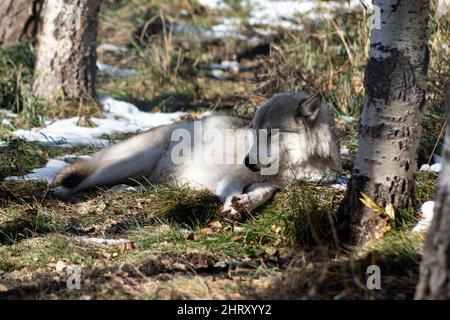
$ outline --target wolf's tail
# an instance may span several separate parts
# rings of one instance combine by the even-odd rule
[[[96,170],[96,166],[92,160],[80,159],[82,160],[78,160],[71,165],[65,168],[58,174],[53,182],[54,186],[62,186],[70,189],[74,188],[80,184],[84,180],[88,177]]]

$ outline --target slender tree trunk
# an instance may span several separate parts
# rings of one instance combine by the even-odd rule
[[[44,0],[0,0],[0,47],[6,47],[24,41],[34,40],[36,38],[41,22],[41,11]]]
[[[417,166],[417,154],[421,132],[422,115],[425,99],[426,77],[429,57],[427,42],[427,24],[429,12],[429,0],[404,1],[394,0],[373,0],[374,5],[380,7],[381,17],[380,29],[373,28],[371,32],[371,50],[365,73],[365,100],[359,126],[358,150],[349,187],[340,212],[347,220],[346,231],[349,232],[351,242],[362,243],[380,236],[385,223],[375,211],[363,205],[360,200],[362,192],[366,194],[381,207],[391,204],[397,209],[409,208],[414,202],[415,173]]]
[[[425,243],[423,257],[420,268],[420,278],[416,293],[416,299],[450,299],[450,124],[450,89],[448,89],[446,99],[447,121],[447,127],[444,147],[442,152],[443,160],[443,166],[440,174],[439,185],[432,223]]]
[[[61,98],[68,99],[95,98],[96,58],[96,40],[99,14],[100,0],[53,0],[47,2],[44,15],[43,30],[39,42],[33,92],[36,97],[51,101],[55,101]]]

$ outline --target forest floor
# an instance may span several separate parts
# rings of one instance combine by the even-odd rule
[[[205,191],[194,191],[185,186],[151,185],[102,189],[84,193],[68,202],[50,197],[48,181],[21,178],[38,168],[49,167],[49,160],[69,161],[99,150],[98,141],[119,141],[147,128],[132,118],[123,123],[121,116],[102,109],[96,102],[62,102],[57,105],[46,105],[30,96],[35,51],[30,43],[0,51],[0,299],[396,299],[412,299],[417,281],[423,234],[410,232],[420,218],[419,206],[434,197],[438,173],[432,170],[417,170],[416,210],[400,214],[381,240],[362,248],[341,244],[336,240],[334,217],[346,190],[335,186],[297,182],[283,187],[272,200],[241,222],[229,221],[220,216],[221,204],[215,196]],[[361,5],[348,6],[347,0],[332,8],[327,6],[277,24],[264,24],[260,17],[238,0],[212,7],[204,5],[207,1],[111,0],[103,3],[98,41],[98,93],[132,103],[144,114],[175,115],[196,120],[206,112],[221,112],[250,116],[263,101],[275,93],[286,91],[320,91],[323,100],[335,114],[342,152],[343,176],[349,178],[357,145],[356,130],[363,99],[363,79],[369,32],[365,20],[368,14]],[[433,11],[430,23],[430,62],[427,101],[420,164],[433,164],[442,142],[444,92],[449,72],[449,20]],[[116,130],[98,130],[91,143],[61,145],[33,137],[32,133],[71,118],[82,133],[87,128],[100,128],[101,119],[124,124]],[[367,290],[367,266],[377,264],[381,271],[381,290]],[[91,237],[119,240],[107,245],[84,240]],[[80,289],[70,287],[75,274],[80,274]]]

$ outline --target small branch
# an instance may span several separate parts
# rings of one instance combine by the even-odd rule
[[[80,243],[84,243],[100,245],[104,244],[107,245],[123,245],[126,249],[130,248],[130,250],[133,246],[133,241],[130,240],[125,238],[115,239],[109,239],[92,237],[84,236],[75,236],[73,240]]]

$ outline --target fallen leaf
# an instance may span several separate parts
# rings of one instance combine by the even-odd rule
[[[211,230],[214,232],[218,232],[222,229],[222,225],[220,221],[215,221],[211,222],[209,226],[210,226]]]
[[[13,257],[9,259],[9,263],[16,265],[19,265],[23,263],[23,262],[20,258],[16,257]]]
[[[386,205],[385,210],[386,215],[392,220],[395,220],[395,209],[393,205],[391,204],[393,203],[390,203]]]
[[[55,265],[55,270],[56,272],[60,272],[64,271],[67,267],[69,265],[65,262],[61,260],[59,260]]]
[[[359,199],[366,207],[371,209],[374,210],[375,213],[380,214],[383,212],[383,209],[377,205],[373,199],[372,199],[366,194],[362,192],[361,193],[362,198]]]
[[[277,235],[280,234],[281,230],[281,227],[277,225],[272,225],[271,227],[271,231]]]
[[[0,285],[0,292],[7,292],[8,290],[8,289],[5,285],[1,284]]]
[[[134,246],[134,243],[133,242],[129,242],[127,243],[123,243],[122,246],[122,250],[124,251],[128,251],[133,250]]]
[[[204,115],[203,112],[191,112],[188,114],[188,118],[191,120],[198,120],[202,119]]]
[[[198,238],[195,233],[193,233],[193,232],[189,234],[186,239],[190,241],[197,241],[198,239]]]
[[[210,235],[214,233],[212,229],[208,227],[204,228],[199,231],[204,234]]]
[[[172,264],[172,268],[179,271],[185,271],[186,269],[186,265],[185,265],[181,263],[176,262]]]
[[[237,236],[233,236],[231,239],[231,240],[236,242],[242,240],[243,238],[243,236],[241,235],[235,235]]]
[[[275,247],[269,247],[265,248],[265,251],[268,255],[273,256],[276,254],[277,250]]]
[[[104,212],[102,211],[106,208],[106,204],[103,202],[102,202],[95,208],[95,212],[99,213]]]
[[[159,226],[156,229],[157,232],[161,233],[165,233],[171,230],[170,226],[167,224],[163,224]]]

